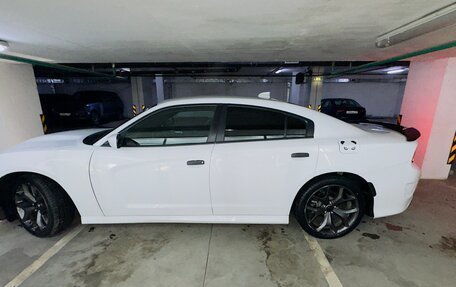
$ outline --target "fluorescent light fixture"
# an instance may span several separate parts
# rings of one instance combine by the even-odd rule
[[[401,73],[407,71],[407,68],[399,68],[401,69],[396,69],[387,71],[387,74],[396,74]]]
[[[282,72],[283,71],[285,70],[283,69],[277,69],[279,70],[275,71],[275,74],[278,74]]]
[[[345,83],[350,82],[350,79],[346,78],[338,78],[337,81],[339,83]]]
[[[422,35],[431,32],[456,24],[456,3],[454,3],[425,15],[422,17],[390,31],[382,35],[377,38],[375,44],[377,48],[385,48]]]
[[[7,41],[1,40],[0,41],[0,52],[6,51],[9,47],[9,45]]]

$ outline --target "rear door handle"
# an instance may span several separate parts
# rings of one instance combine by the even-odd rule
[[[196,165],[204,165],[205,163],[205,161],[203,160],[189,160],[188,162],[187,160],[187,165],[191,166]]]
[[[309,157],[309,153],[308,153],[302,152],[304,153],[292,153],[291,156],[293,158],[305,158]]]

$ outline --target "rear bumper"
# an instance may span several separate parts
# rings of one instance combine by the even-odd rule
[[[374,200],[374,218],[389,216],[401,213],[408,208],[413,198],[414,193],[418,184],[420,176],[420,170],[413,162],[408,164],[400,165],[392,168],[384,173],[384,176],[377,177],[373,183],[376,188],[377,194]]]

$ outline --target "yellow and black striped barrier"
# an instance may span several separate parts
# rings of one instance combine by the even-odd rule
[[[141,108],[142,112],[145,111],[146,108],[145,105],[142,105]]]
[[[399,113],[396,117],[396,121],[397,125],[400,125],[402,120],[402,115],[400,114]]]
[[[137,116],[138,113],[136,105],[134,105],[132,106],[133,116]]]
[[[40,119],[41,121],[44,134],[47,134],[48,130],[47,124],[46,123],[46,119],[44,114],[40,114]]]
[[[312,105],[310,103],[307,107],[308,109],[312,109]]]
[[[317,110],[319,112],[321,112],[321,105],[318,105]]]
[[[448,164],[453,164],[455,162],[456,156],[456,131],[454,135],[452,145],[450,151],[449,157],[447,163]]]

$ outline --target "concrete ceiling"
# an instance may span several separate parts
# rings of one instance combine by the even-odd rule
[[[38,1],[14,0],[3,4],[0,10],[0,39],[10,41],[10,54],[38,57],[58,62],[85,63],[120,62],[140,62],[271,61],[361,61],[381,59],[451,41],[456,39],[456,28],[452,27],[422,36],[386,49],[375,48],[374,44],[376,37],[382,34],[453,2],[449,0],[368,0],[297,0],[228,0],[224,1],[208,0],[181,1],[177,0],[132,0],[128,1],[92,0],[67,1],[55,0]]]

